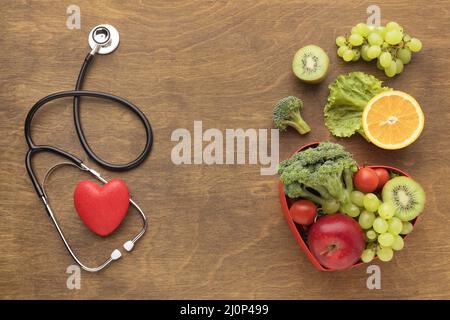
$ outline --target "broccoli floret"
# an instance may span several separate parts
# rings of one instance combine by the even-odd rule
[[[278,101],[273,110],[273,120],[275,127],[282,131],[286,130],[288,126],[290,126],[297,130],[301,134],[305,134],[311,130],[309,126],[303,119],[301,116],[300,111],[303,107],[303,103],[301,99],[293,96],[288,96]]]
[[[352,175],[357,169],[357,165],[351,154],[344,149],[341,145],[329,142],[324,142],[315,147],[297,153],[290,158],[280,163],[279,168],[280,179],[284,186],[284,190],[287,196],[291,198],[296,198],[300,197],[308,199],[322,206],[327,202],[336,201],[343,207],[350,202],[350,193],[353,189],[353,182]]]

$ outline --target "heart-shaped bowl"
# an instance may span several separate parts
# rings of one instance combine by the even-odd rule
[[[282,209],[290,229],[292,232],[298,244],[315,267],[320,270],[325,271],[336,271],[333,269],[327,268],[321,265],[311,252],[307,244],[307,232],[308,228],[295,223],[291,216],[289,211],[290,207],[293,203],[301,198],[292,199],[286,196],[283,189],[283,185],[281,181],[279,181],[279,195]],[[369,165],[366,167],[375,168],[384,168],[390,171],[398,173],[400,175],[410,177],[410,175],[402,170],[391,166],[383,165]],[[305,150],[309,148],[313,148],[317,146],[320,142],[314,142],[303,146],[297,150],[294,154]],[[349,268],[350,269],[361,265],[365,262],[359,261]],[[414,228],[420,216],[413,220],[411,222]],[[408,235],[407,235],[403,236],[405,240]]]

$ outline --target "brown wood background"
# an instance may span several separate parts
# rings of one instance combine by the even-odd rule
[[[3,1],[0,16],[0,161],[0,298],[59,298],[67,299],[140,298],[161,299],[184,298],[279,298],[294,299],[317,298],[391,298],[450,298],[449,187],[449,92],[450,65],[448,33],[450,1],[378,1],[384,22],[395,19],[411,34],[423,40],[424,48],[398,78],[388,80],[375,66],[363,63],[345,64],[335,56],[334,38],[366,18],[367,1],[262,1],[189,0],[185,1]],[[280,136],[280,158],[285,158],[299,146],[312,141],[330,139],[335,141],[324,127],[322,109],[328,93],[327,86],[337,75],[356,70],[369,72],[387,81],[387,85],[410,93],[420,101],[426,115],[425,129],[420,139],[410,147],[399,151],[383,151],[358,137],[340,140],[361,163],[394,165],[409,172],[426,188],[428,202],[422,220],[402,251],[390,263],[381,264],[382,290],[367,290],[365,267],[343,272],[326,273],[316,270],[299,249],[284,220],[278,201],[277,176],[261,176],[256,165],[216,166],[199,165],[176,166],[170,161],[172,131],[177,128],[193,129],[193,120],[202,120],[204,128],[270,128],[272,104],[279,98],[290,94],[300,96],[305,102],[304,116],[314,129],[304,138],[291,131]],[[67,290],[65,268],[73,263],[59,239],[31,185],[24,167],[24,156],[27,149],[23,134],[23,121],[32,104],[48,93],[73,88],[80,65],[88,49],[87,34],[98,23],[111,23],[120,30],[121,44],[114,54],[98,57],[88,75],[85,88],[110,92],[134,101],[151,120],[156,140],[150,158],[136,170],[118,174],[99,169],[107,177],[119,177],[128,181],[131,191],[150,217],[150,228],[133,252],[100,274],[82,273],[81,290]],[[106,159],[118,162],[133,159],[144,145],[142,128],[136,118],[117,106],[83,98],[82,115],[89,141],[97,152]],[[84,176],[75,169],[66,168],[56,172],[49,189],[52,203],[67,235],[82,258],[90,262],[106,255],[139,227],[136,215],[130,214],[125,223],[111,238],[100,240],[82,226],[72,208],[72,194],[76,181]],[[35,142],[52,144],[86,158],[73,129],[71,99],[53,102],[38,114],[33,126]],[[328,51],[331,59],[331,73],[322,84],[315,86],[304,85],[295,79],[291,71],[291,60],[297,48],[310,43],[318,44]],[[72,3],[81,7],[81,30],[67,30],[66,9]],[[34,162],[40,176],[59,158],[40,154]]]

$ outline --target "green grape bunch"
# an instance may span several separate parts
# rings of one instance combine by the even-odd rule
[[[408,64],[411,60],[412,54],[421,51],[422,45],[420,40],[405,33],[402,27],[397,22],[388,22],[385,26],[373,27],[363,23],[359,23],[352,28],[349,36],[338,36],[336,39],[337,51],[337,55],[342,58],[345,62],[356,61],[362,59],[367,62],[376,60],[378,69],[385,71],[386,76],[391,77],[401,73],[404,69],[404,65]]]
[[[361,261],[366,263],[370,262],[376,257],[385,262],[392,260],[395,252],[404,249],[404,241],[403,236],[413,231],[413,225],[409,222],[404,222],[395,216],[395,206],[390,202],[383,202],[375,193],[363,193],[354,189],[350,194],[350,203],[345,205],[350,209],[342,208],[344,213],[356,219],[364,233],[365,241],[366,246],[361,255]]]

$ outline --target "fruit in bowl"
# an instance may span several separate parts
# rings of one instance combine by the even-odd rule
[[[325,216],[312,225],[309,231],[308,236],[309,248],[318,261],[324,266],[328,268],[338,270],[347,268],[358,262],[365,247],[365,242],[363,233],[357,222],[348,216],[339,213]]]
[[[394,252],[403,249],[405,236],[412,231],[418,216],[423,210],[425,202],[425,193],[421,186],[404,172],[393,167],[385,166],[374,166],[358,167],[352,156],[339,144],[327,142],[309,144],[301,148],[290,158],[282,162],[279,167],[280,181],[280,200],[289,225],[300,246],[315,266],[321,270],[339,270],[353,267],[365,262],[369,262],[378,257],[382,261],[389,261],[393,258]],[[297,201],[306,199],[313,202],[317,207],[317,214],[312,225],[301,225],[296,223],[289,212],[290,208]],[[328,225],[327,221],[332,221],[334,216],[344,217],[353,222],[359,232],[346,231],[337,236],[332,227],[318,228],[323,224]],[[363,236],[363,246],[361,243],[355,233]],[[354,253],[358,251],[358,257],[354,258]]]
[[[317,210],[316,206],[312,201],[308,200],[301,199],[292,204],[289,210],[290,214],[292,218],[297,224],[307,226],[313,223],[315,219],[317,214]]]

